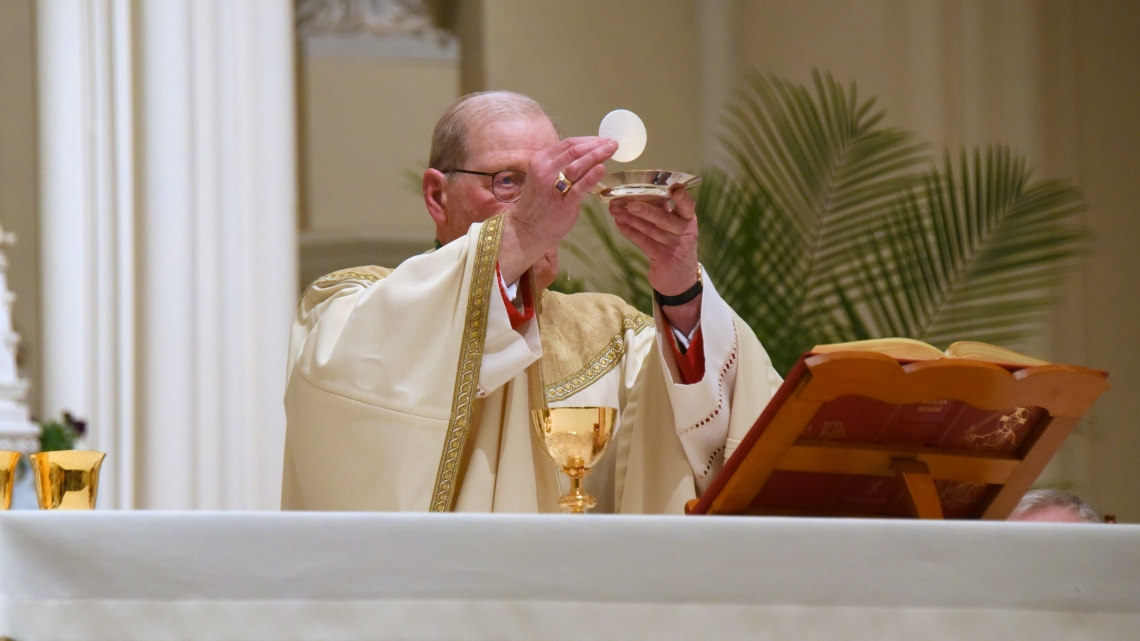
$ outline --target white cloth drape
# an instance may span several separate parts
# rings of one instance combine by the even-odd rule
[[[771,518],[416,514],[155,512],[47,513],[0,513],[0,635],[22,640],[247,639],[695,639],[1134,639],[1140,622],[1140,526]]]

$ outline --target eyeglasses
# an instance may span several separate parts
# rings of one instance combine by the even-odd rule
[[[454,169],[446,173],[462,173],[475,175],[488,176],[492,178],[491,189],[494,196],[500,201],[506,203],[512,203],[519,200],[526,177],[526,173],[518,170],[503,170],[496,172],[481,172],[458,169]]]

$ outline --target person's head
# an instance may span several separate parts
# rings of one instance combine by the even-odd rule
[[[444,245],[465,234],[473,223],[481,222],[512,207],[514,202],[503,202],[516,194],[518,175],[500,175],[497,181],[489,176],[461,172],[456,170],[491,173],[507,170],[526,172],[531,159],[538,151],[558,142],[559,136],[554,124],[539,103],[528,97],[505,91],[494,91],[470,94],[457,100],[440,119],[434,129],[429,167],[423,175],[422,188],[426,206],[436,226],[437,240]]]
[[[1092,506],[1073,493],[1055,489],[1041,489],[1027,492],[1007,519],[1011,521],[1066,522],[1081,523],[1102,523],[1102,518]]]

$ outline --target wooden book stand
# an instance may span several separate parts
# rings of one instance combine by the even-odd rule
[[[839,352],[803,357],[703,496],[685,506],[689,514],[915,517],[1005,519],[1088,410],[1109,385],[1103,372],[1071,365],[1005,366],[979,361],[957,359],[905,362],[882,354],[865,352]]]

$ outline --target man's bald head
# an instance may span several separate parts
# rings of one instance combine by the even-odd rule
[[[426,207],[436,226],[437,240],[444,245],[467,233],[472,224],[484,221],[514,206],[513,202],[504,202],[495,195],[490,174],[506,170],[527,172],[534,154],[558,143],[559,135],[552,121],[539,104],[530,98],[509,92],[496,91],[468,95],[454,103],[437,123],[433,137],[431,166],[424,172],[422,186]],[[455,171],[485,172],[489,175],[472,175]]]
[[[429,167],[445,173],[463,167],[468,160],[470,152],[468,142],[470,130],[496,120],[508,118],[525,119],[536,117],[546,117],[556,128],[556,123],[536,100],[523,95],[507,91],[488,91],[469,94],[458,99],[437,122],[433,132]]]

